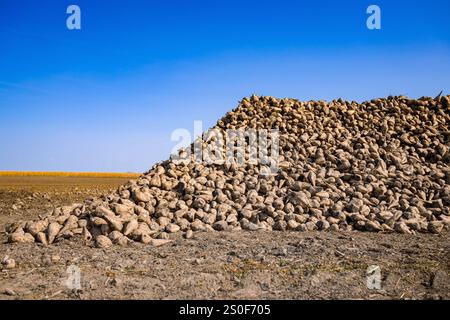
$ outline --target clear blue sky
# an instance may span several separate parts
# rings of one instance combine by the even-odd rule
[[[306,100],[342,98],[360,101],[382,96],[402,94],[417,98],[424,95],[435,96],[442,90],[449,95],[450,73],[450,0],[406,1],[242,1],[168,1],[0,0],[0,170],[127,171],[143,172],[157,161],[167,158],[175,143],[170,141],[170,133],[177,128],[193,129],[193,120],[203,120],[207,128],[227,111],[235,107],[240,99],[253,93]],[[382,30],[366,29],[366,9],[372,3],[381,7]],[[81,7],[81,30],[67,30],[66,25],[66,9],[72,3]]]

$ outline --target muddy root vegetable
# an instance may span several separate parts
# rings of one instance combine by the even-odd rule
[[[187,230],[185,234],[184,233],[184,237],[187,239],[189,239],[193,238],[193,231],[191,230]]]
[[[101,248],[108,248],[112,246],[112,241],[107,237],[103,235],[99,235],[95,240],[96,247]]]
[[[144,243],[145,244],[149,244],[153,239],[150,235],[146,234],[141,234],[140,237],[140,242]]]
[[[44,232],[40,232],[36,234],[35,239],[36,237],[36,242],[40,243],[44,245],[48,245],[48,243],[46,235]]]
[[[122,246],[127,246],[132,240],[131,241],[128,237],[124,236],[122,236],[118,238],[113,242],[116,244]]]
[[[35,241],[34,237],[29,233],[26,233],[22,230],[24,229],[19,229],[17,230],[9,236],[9,242],[14,243],[31,243]]]
[[[60,224],[56,222],[53,222],[49,224],[47,231],[47,235],[48,243],[51,244],[53,243],[56,237],[60,231],[61,230],[61,226]]]
[[[126,236],[130,235],[131,233],[139,227],[139,224],[137,220],[131,220],[126,223],[123,230],[123,234]]]
[[[152,239],[150,242],[151,245],[155,247],[159,247],[170,243],[174,241],[173,240],[167,239]]]
[[[23,221],[19,221],[19,222],[12,223],[8,225],[5,227],[5,231],[10,234],[17,232],[15,231],[23,232],[23,229],[27,227],[26,226],[27,222]]]
[[[123,227],[123,223],[122,223],[121,219],[118,218],[114,216],[112,216],[106,215],[108,216],[104,216],[104,218],[108,223],[109,225],[113,230],[122,231]]]
[[[85,242],[86,243],[90,242],[92,239],[93,238],[91,234],[87,228],[88,227],[84,227],[82,233],[83,238]]]
[[[93,217],[91,221],[93,225],[99,227],[103,225],[107,225],[108,223],[105,219],[97,217]]]
[[[165,230],[169,233],[175,233],[179,231],[180,229],[180,227],[178,225],[174,224],[170,223],[172,224],[167,225],[165,228]]]
[[[114,231],[113,231],[107,236],[114,242],[118,239],[124,236],[123,235],[121,232],[120,232],[116,230]]]
[[[26,231],[34,236],[39,233],[42,232],[44,232],[48,226],[48,220],[41,220],[43,221],[33,222],[28,222],[25,228]]]
[[[78,227],[78,217],[74,216],[76,215],[71,215],[65,222],[65,223],[62,229],[58,232],[63,233],[66,231],[69,231]]]

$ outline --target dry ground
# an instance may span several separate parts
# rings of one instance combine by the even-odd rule
[[[124,182],[124,178],[88,177],[0,177],[0,259],[8,256],[16,261],[16,268],[0,271],[0,299],[257,299],[450,299],[450,234],[437,235],[425,234],[414,236],[395,234],[312,232],[230,232],[199,233],[190,241],[177,236],[172,244],[158,248],[137,244],[125,248],[115,247],[105,250],[88,247],[79,242],[65,241],[46,247],[36,244],[5,244],[6,237],[3,231],[5,224],[14,221],[33,218],[52,207],[79,201],[88,197],[105,193]],[[369,265],[379,265],[382,274],[381,290],[369,290],[366,285],[366,270]],[[68,279],[67,268],[74,264],[81,269],[81,291],[74,291],[67,288],[64,282]]]

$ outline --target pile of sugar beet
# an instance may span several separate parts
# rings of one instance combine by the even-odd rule
[[[158,246],[171,241],[172,233],[182,232],[186,239],[201,231],[273,230],[286,231],[344,231],[395,232],[414,234],[421,232],[439,233],[450,228],[450,96],[424,97],[416,100],[401,96],[376,99],[361,103],[339,100],[302,102],[292,99],[251,96],[242,100],[237,108],[227,113],[213,128],[221,130],[232,128],[279,129],[279,171],[272,175],[262,175],[260,164],[235,164],[175,163],[172,158],[155,166],[136,180],[129,181],[112,194],[86,200],[82,203],[59,207],[33,221],[16,222],[6,227],[9,242],[38,242],[45,245],[65,239],[79,237],[89,244],[104,248],[114,244],[125,245],[134,241]]]

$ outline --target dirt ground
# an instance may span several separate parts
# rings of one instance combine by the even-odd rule
[[[450,299],[450,233],[438,235],[420,234],[415,236],[398,234],[311,232],[221,232],[199,233],[192,239],[187,240],[176,234],[174,243],[156,248],[139,244],[133,244],[125,248],[116,246],[105,250],[88,247],[80,242],[66,240],[47,247],[36,244],[6,244],[5,224],[19,220],[34,218],[55,206],[81,201],[88,197],[105,193],[124,182],[122,178],[18,177],[0,177],[0,260],[7,256],[15,260],[16,268],[0,270],[0,299]],[[79,267],[81,290],[70,289],[67,284],[71,278],[71,266]],[[377,265],[381,273],[380,289],[376,288],[376,273],[367,275],[367,267]]]

